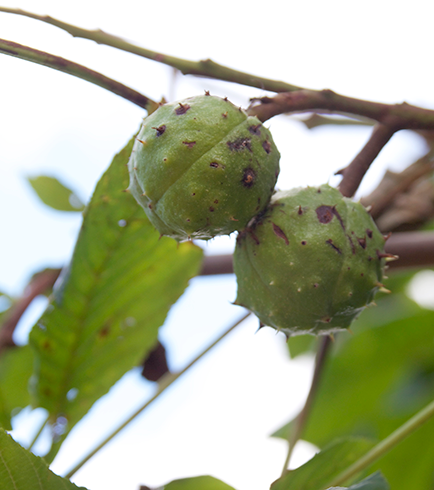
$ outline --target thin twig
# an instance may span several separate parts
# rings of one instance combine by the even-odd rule
[[[375,220],[388,208],[399,195],[406,193],[413,184],[422,177],[427,177],[434,172],[434,154],[432,150],[399,173],[395,173],[387,170],[382,180],[374,191],[369,195],[361,198],[360,202],[365,206],[371,206],[370,214]]]
[[[430,404],[420,411],[404,424],[396,430],[385,439],[378,444],[362,457],[330,482],[325,488],[334,487],[339,486],[355,476],[363,470],[367,468],[377,460],[384,455],[413,432],[434,416],[434,400]]]
[[[425,109],[405,103],[392,105],[358,99],[344,96],[329,90],[316,91],[312,90],[300,90],[287,93],[280,93],[273,97],[264,97],[252,100],[252,104],[248,111],[251,115],[256,115],[261,121],[265,121],[279,114],[318,111],[331,114],[335,113],[361,116],[376,121],[392,128],[396,131],[403,129],[424,130],[434,130],[434,110]]]
[[[434,266],[434,232],[429,231],[421,232],[416,231],[414,232],[397,232],[392,234],[385,244],[385,253],[399,256],[399,260],[388,263],[388,267],[392,270],[399,270],[414,267],[430,267]],[[229,274],[233,273],[232,260],[232,255],[226,254],[218,255],[206,256],[204,260],[201,274]]]
[[[81,467],[118,434],[138,416],[170,386],[202,358],[250,315],[250,311],[232,325],[219,337],[186,366],[180,371],[176,373],[169,373],[165,375],[160,379],[157,392],[126,420],[121,424],[95,448],[90,452],[64,476],[70,479]]]
[[[230,274],[233,273],[233,258],[231,254],[225,255],[215,255],[205,256],[202,264],[202,268],[200,272],[200,275]]]
[[[78,27],[53,18],[49,16],[44,16],[14,8],[0,7],[0,12],[15,14],[29,17],[50,24],[66,31],[74,37],[84,38],[95,42],[99,44],[110,46],[154,61],[162,63],[177,69],[185,75],[193,75],[213,78],[254,87],[273,92],[287,92],[300,89],[300,87],[283,82],[256,76],[221,65],[209,59],[197,61],[192,61],[171,56],[162,53],[137,46],[121,38],[105,32],[99,29],[89,30]]]
[[[317,393],[322,373],[323,373],[325,363],[332,341],[330,335],[322,338],[316,357],[315,367],[309,392],[305,402],[304,406],[295,420],[295,425],[291,425],[288,436],[288,452],[283,467],[282,476],[286,473],[295,445],[300,438],[303,432],[315,398]]]
[[[33,447],[39,438],[47,424],[49,420],[49,413],[42,422],[42,423],[32,440],[29,445],[27,449],[29,450],[27,451],[31,451]]]
[[[360,118],[338,117],[323,116],[317,113],[312,113],[309,117],[304,119],[300,118],[295,118],[293,119],[305,125],[307,129],[315,129],[322,126],[373,126],[374,122],[370,119]]]
[[[158,108],[158,103],[127,86],[86,67],[66,59],[13,42],[8,40],[0,39],[0,53],[8,55],[49,67],[87,81],[103,88],[141,107],[150,112]]]
[[[354,159],[348,166],[336,173],[344,176],[338,187],[343,196],[348,197],[352,197],[357,190],[364,176],[372,163],[391,138],[395,132],[395,130],[383,124],[377,124],[373,130],[371,136],[366,144]]]
[[[48,269],[36,274],[25,288],[23,296],[15,302],[12,306],[0,328],[0,354],[5,348],[15,346],[13,339],[13,334],[18,322],[34,298],[44,293],[51,288],[52,288],[60,273],[60,269]]]

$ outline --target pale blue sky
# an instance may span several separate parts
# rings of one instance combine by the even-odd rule
[[[25,0],[2,4],[30,10],[88,28],[100,28],[146,47],[193,60],[208,58],[241,70],[311,88],[329,88],[346,95],[391,103],[405,101],[434,109],[434,93],[432,89],[432,22],[434,6],[423,0],[406,3],[369,1],[361,2],[226,1],[207,3],[196,1],[141,2],[132,0],[114,3],[91,0],[70,2]],[[269,434],[297,412],[306,393],[312,366],[311,358],[292,362],[286,357],[284,339],[266,328],[255,334],[256,322],[250,321],[230,337],[143,416],[77,474],[75,482],[92,490],[136,490],[139,484],[156,486],[174,478],[210,472],[240,490],[261,490],[278,477],[285,454],[284,442],[267,438]],[[112,157],[136,130],[145,112],[98,87],[46,68],[0,55],[1,90],[0,95],[0,215],[3,235],[0,258],[0,290],[18,295],[31,274],[46,266],[60,266],[70,258],[81,217],[52,211],[39,202],[24,179],[26,175],[50,174],[75,188],[86,201]],[[56,54],[88,66],[155,98],[178,99],[208,91],[228,98],[245,107],[250,97],[265,95],[264,91],[198,78],[177,76],[168,67],[80,39],[75,39],[56,28],[29,19],[0,13],[0,29],[4,38]],[[332,174],[347,164],[369,137],[369,128],[321,128],[310,132],[294,120],[282,116],[267,122],[282,155],[279,188],[339,182]],[[235,299],[235,282],[232,276],[194,280],[186,295],[172,311],[162,333],[169,347],[169,363],[178,369],[237,317],[242,309],[229,305]],[[113,426],[154,390],[134,372],[115,388],[108,399],[99,403],[84,423],[74,431],[52,468],[63,473]],[[380,155],[361,188],[365,193],[375,185],[386,168],[401,169],[424,152],[423,142],[416,134],[399,132]],[[232,252],[234,238],[222,238],[205,245],[206,253]],[[40,302],[21,325],[24,330],[43,307]],[[312,448],[303,446],[298,462],[312,454]]]

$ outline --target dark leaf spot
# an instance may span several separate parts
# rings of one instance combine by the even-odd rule
[[[109,325],[106,325],[99,331],[98,336],[101,338],[107,337],[110,332],[110,330]]]
[[[327,241],[326,239],[326,243],[330,246],[336,251],[340,254],[342,254],[342,252],[340,248],[333,244],[333,243],[332,239],[328,239]]]
[[[252,168],[248,168],[244,170],[242,181],[243,185],[248,188],[252,187],[254,185],[256,178],[256,174]]]
[[[302,242],[301,240],[301,245],[306,245],[307,243],[304,239]]]
[[[210,167],[217,168],[219,167],[219,164],[216,162],[211,162],[210,165]]]
[[[227,141],[227,145],[231,151],[242,151],[247,148],[250,152],[252,151],[251,146],[251,139],[249,138],[245,138],[241,137],[233,141]]]
[[[314,283],[313,286],[314,288],[318,288],[319,286],[319,284],[318,283]]]
[[[47,340],[43,343],[43,345],[42,346],[44,350],[49,351],[53,350],[52,349],[51,343]]]
[[[254,135],[259,136],[261,135],[261,130],[260,132],[261,124],[257,124],[259,125],[253,125],[248,128],[249,132]]]
[[[214,212],[215,208],[211,206],[209,209],[210,212]]]
[[[166,125],[162,125],[158,127],[153,127],[151,128],[156,130],[156,136],[159,137],[164,133],[166,129]]]
[[[176,115],[182,115],[186,113],[190,108],[191,107],[187,104],[183,105],[182,103],[179,103],[179,108],[178,106],[175,110]]]
[[[216,199],[214,201],[215,204],[218,204],[219,201]]]
[[[273,227],[273,231],[275,234],[275,235],[284,240],[286,245],[289,245],[289,241],[286,235],[282,229],[277,225],[273,223],[272,222]]]
[[[370,240],[373,236],[373,231],[369,229],[366,229],[366,233],[369,239],[370,237]]]

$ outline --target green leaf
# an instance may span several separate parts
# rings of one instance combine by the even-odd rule
[[[33,177],[26,178],[41,200],[45,204],[56,210],[62,211],[75,212],[84,210],[84,205],[75,192],[65,186],[54,177],[44,176]]]
[[[353,334],[344,333],[337,335],[331,354],[326,364],[315,402],[302,438],[321,447],[334,438],[354,435],[372,437],[381,441],[405,422],[432,399],[434,388],[434,355],[433,337],[434,311],[422,309],[402,294],[393,294],[378,300],[378,306],[370,308],[354,323]],[[431,420],[378,461],[371,469],[380,468],[394,490],[425,490],[433,486],[434,436],[434,421]],[[277,435],[286,437],[288,427],[278,430]]]
[[[50,470],[42,458],[36,456],[22,447],[17,443],[2,429],[0,429],[0,490],[85,490],[84,487],[78,487],[70,481],[55,474]]]
[[[360,482],[347,488],[349,490],[390,490],[390,486],[382,475],[382,474],[378,471],[366,478]],[[334,490],[341,489],[345,490],[346,487],[332,487],[327,490]]]
[[[0,426],[8,430],[11,430],[11,418],[13,412],[14,416],[21,409],[31,404],[28,388],[29,379],[33,370],[34,353],[29,346],[23,346],[21,347],[12,347],[4,350],[0,357]]]
[[[346,468],[357,460],[373,447],[374,443],[372,441],[362,438],[349,438],[336,441],[318,453],[309,461],[295,470],[290,471],[272,484],[271,490],[324,490],[329,483]]]
[[[199,476],[197,477],[187,478],[173,481],[168,484],[164,486],[164,490],[234,490],[232,487],[221,481],[213,477],[209,476]]]
[[[62,274],[60,287],[56,289],[47,310],[31,331],[30,342],[36,354],[36,373],[34,391],[37,405],[47,409],[55,431],[65,431],[62,437],[83,417],[95,401],[129,370],[137,365],[154,346],[157,341],[158,328],[162,325],[170,307],[183,292],[190,278],[198,273],[202,257],[202,250],[190,242],[179,244],[173,239],[160,237],[130,194],[122,191],[128,186],[128,174],[126,166],[132,147],[132,141],[115,157],[107,172],[103,175],[85,212],[82,228],[69,267]]]

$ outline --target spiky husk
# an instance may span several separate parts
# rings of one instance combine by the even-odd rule
[[[370,216],[362,205],[343,197],[339,191],[326,184],[319,187],[299,188],[284,192],[279,192],[274,195],[266,212],[249,227],[239,234],[234,257],[234,269],[237,277],[238,289],[236,304],[243,305],[256,314],[262,323],[282,331],[288,335],[305,334],[329,334],[349,327],[352,322],[373,300],[375,294],[380,287],[385,261],[383,256],[385,240]]]
[[[162,235],[171,236],[179,241],[191,238],[209,239],[215,236],[228,234],[245,227],[251,218],[265,209],[273,192],[279,170],[280,155],[269,132],[256,117],[251,117],[225,99],[213,96],[203,95],[164,105],[145,119],[137,138],[129,164],[130,180],[130,190],[136,199],[143,207],[150,220]]]

